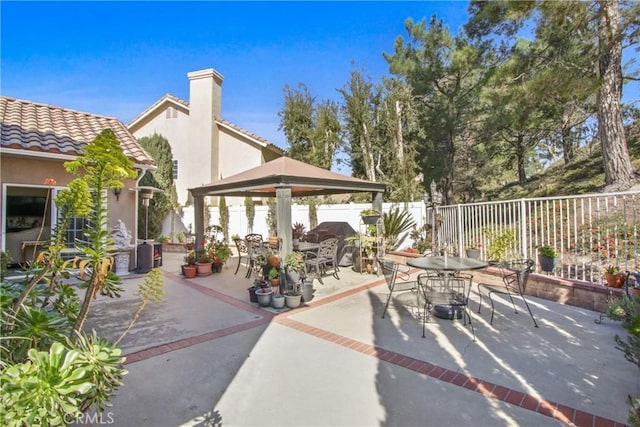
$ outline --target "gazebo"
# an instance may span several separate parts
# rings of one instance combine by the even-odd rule
[[[276,197],[277,232],[282,242],[281,250],[282,256],[292,252],[291,220],[291,201],[292,197],[365,192],[371,192],[373,208],[382,211],[382,195],[387,185],[381,183],[368,181],[340,174],[324,169],[287,157],[280,157],[262,165],[206,185],[189,189],[194,199],[194,220],[196,239],[196,245],[203,241],[204,235],[204,216],[203,209],[205,196]]]

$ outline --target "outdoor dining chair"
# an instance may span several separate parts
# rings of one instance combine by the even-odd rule
[[[491,295],[498,294],[507,295],[513,306],[515,313],[518,313],[513,297],[519,295],[523,301],[531,317],[536,329],[538,326],[528,303],[525,297],[525,292],[528,278],[535,264],[533,260],[529,259],[519,260],[505,261],[497,264],[501,271],[503,284],[495,284],[478,283],[477,287],[480,300],[479,299],[478,313],[480,313],[482,304],[482,299],[483,295],[489,298],[492,307],[490,322],[492,324],[495,309],[495,305]]]
[[[464,327],[468,324],[471,328],[473,339],[475,342],[475,330],[468,309],[469,297],[472,285],[472,275],[467,273],[455,272],[440,272],[429,270],[425,273],[420,275],[417,280],[424,294],[425,300],[425,320],[423,323],[423,338],[425,334],[425,329],[426,319],[433,315],[436,317],[451,320],[462,318]]]
[[[258,273],[260,267],[258,261],[258,257],[264,254],[264,245],[262,235],[254,233],[250,234],[247,234],[244,239],[244,242],[247,248],[248,268],[245,277],[250,278],[253,272]]]
[[[333,270],[332,274],[336,279],[340,279],[338,275],[339,270],[337,257],[338,245],[339,242],[337,238],[328,238],[319,243],[319,246],[316,252],[309,251],[305,253],[305,274],[314,269],[319,282],[322,283],[322,277],[326,274],[328,270]]]
[[[418,318],[423,320],[423,339],[425,336],[425,331],[424,324],[426,316],[427,302],[419,282],[422,277],[426,277],[429,273],[424,273],[419,275],[417,280],[410,280],[409,271],[401,269],[400,264],[394,261],[386,259],[378,259],[379,270],[383,275],[389,291],[382,314],[383,319],[385,316],[394,293],[407,292],[414,294],[416,302],[416,307],[418,311]],[[421,307],[425,315],[420,313]],[[420,295],[422,292],[422,304]]]
[[[237,267],[234,274],[237,274],[244,257],[246,264],[248,270],[250,267],[250,262],[248,258],[249,252],[248,254],[248,249],[247,245],[244,240],[239,238],[235,238],[234,241],[238,254],[238,262]]]

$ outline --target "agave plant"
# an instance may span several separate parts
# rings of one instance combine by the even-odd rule
[[[401,234],[410,231],[415,225],[415,223],[408,211],[397,208],[383,214],[384,232],[384,236],[386,243],[386,247],[391,250],[395,250],[404,240],[407,237],[408,233],[401,236]]]

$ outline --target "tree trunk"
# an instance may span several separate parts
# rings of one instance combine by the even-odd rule
[[[603,155],[606,185],[616,184],[622,188],[632,185],[634,178],[634,171],[629,154],[623,124],[623,117],[620,104],[622,93],[622,73],[621,68],[622,50],[619,25],[620,15],[618,3],[614,1],[600,0],[600,18],[598,22],[600,87],[597,96],[597,114],[599,126],[599,133]]]
[[[516,148],[517,165],[518,181],[520,184],[524,184],[527,178],[526,174],[525,163],[525,148],[524,135],[519,133],[517,137]]]

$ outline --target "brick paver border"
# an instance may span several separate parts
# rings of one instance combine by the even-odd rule
[[[384,283],[384,278],[305,305],[292,311],[277,313],[258,308],[254,305],[234,298],[171,273],[163,272],[168,277],[201,293],[223,301],[233,306],[262,316],[256,320],[149,348],[126,355],[126,364],[138,362],[159,355],[223,337],[264,325],[272,321],[295,330],[358,352],[438,380],[476,392],[488,398],[496,399],[577,427],[627,427],[613,420],[512,389],[478,378],[454,371],[380,347],[361,342],[344,336],[291,319],[291,315],[331,303],[372,288]]]

